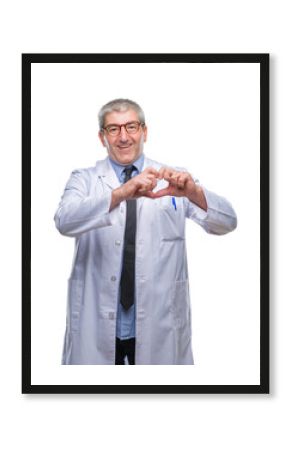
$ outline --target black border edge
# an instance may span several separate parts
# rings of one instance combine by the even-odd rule
[[[268,54],[263,56],[260,67],[260,165],[260,237],[260,262],[261,266],[260,279],[260,384],[264,393],[269,393],[270,386],[269,373],[270,366],[269,343],[269,311],[270,307],[269,302],[269,260],[269,239],[270,235],[269,204],[269,148],[270,136],[269,117],[270,111],[269,106],[269,90],[270,86],[269,82],[270,78],[269,71],[270,55]]]
[[[25,393],[40,394],[258,394],[265,393],[263,389],[260,385],[34,385]]]
[[[224,63],[255,63],[262,62],[268,54],[254,53],[198,53],[194,54],[190,53],[113,53],[84,53],[80,54],[76,53],[28,53],[22,55],[28,63],[126,63],[130,62],[141,63],[188,63],[197,62],[204,63],[211,63],[215,62]]]
[[[22,57],[22,393],[43,394],[59,394],[63,393],[84,394],[173,394],[252,394],[269,393],[269,180],[269,53],[263,53],[207,53],[198,54],[184,53],[173,54],[121,53],[80,54],[42,53],[24,53]],[[129,62],[142,63],[179,63],[260,63],[260,179],[260,196],[261,220],[260,251],[261,263],[260,284],[261,288],[260,299],[260,385],[108,385],[31,385],[31,88],[31,63],[127,63]]]
[[[31,64],[26,55],[22,55],[22,393],[32,392],[31,379]]]

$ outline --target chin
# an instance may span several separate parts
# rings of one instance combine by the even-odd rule
[[[131,156],[127,155],[129,156],[122,156],[120,159],[121,164],[129,164],[134,161],[135,161],[136,157],[135,156]]]

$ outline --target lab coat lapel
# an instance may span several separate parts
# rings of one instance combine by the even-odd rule
[[[120,185],[120,183],[114,170],[111,164],[110,163],[108,156],[107,158],[97,163],[97,172],[99,177],[102,177],[103,182],[109,187],[112,189],[117,189]]]

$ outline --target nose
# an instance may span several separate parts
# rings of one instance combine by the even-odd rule
[[[128,137],[128,134],[124,125],[122,125],[120,130],[120,134],[119,137],[122,142],[125,141],[127,141]]]

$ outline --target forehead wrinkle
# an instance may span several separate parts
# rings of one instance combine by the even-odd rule
[[[139,121],[139,117],[135,110],[129,109],[125,110],[127,111],[113,111],[106,114],[104,120],[104,125],[108,119],[108,115],[109,116],[115,115],[114,120],[112,124],[117,125],[120,125],[116,122],[118,122],[118,118],[119,116],[121,121],[122,119],[120,118],[125,117],[129,114],[126,113],[132,114],[133,112],[133,117],[127,119],[127,123],[135,121]],[[108,124],[107,124],[103,126],[105,127],[106,126],[107,128]],[[111,126],[111,123],[109,123],[110,124]]]

